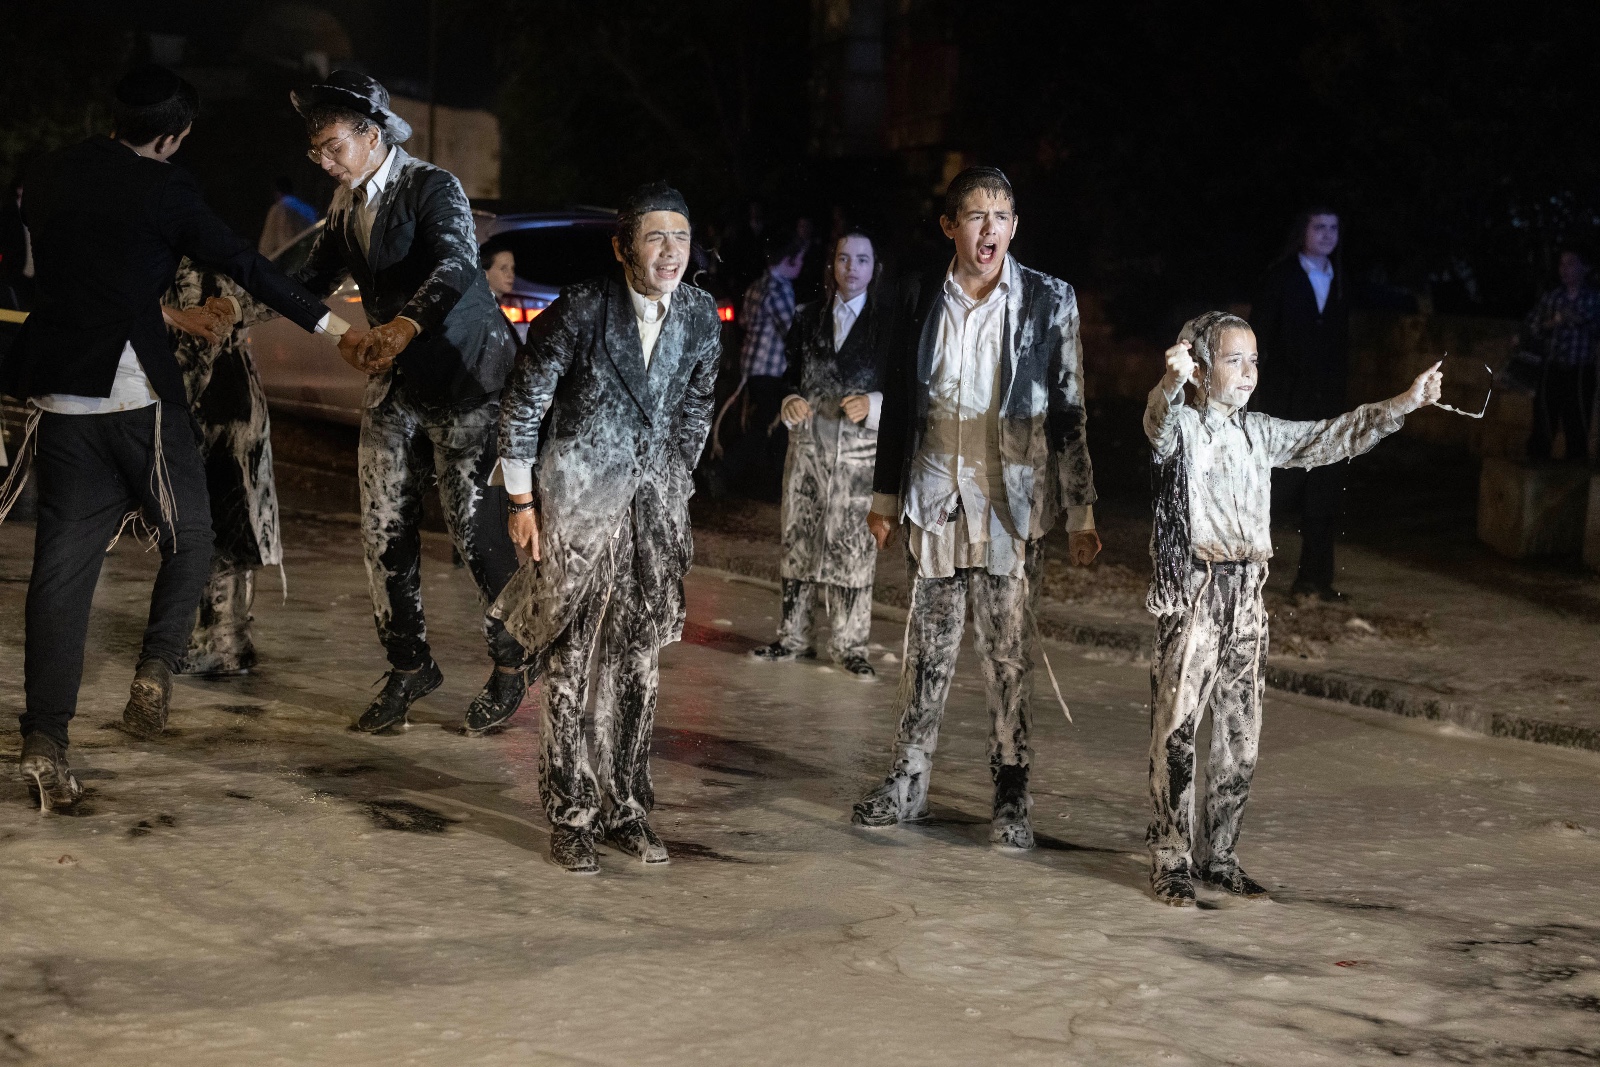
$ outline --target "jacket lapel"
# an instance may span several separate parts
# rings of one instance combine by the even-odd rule
[[[940,324],[940,312],[944,297],[943,291],[945,272],[930,276],[919,295],[919,305],[916,320],[922,325],[917,350],[917,366],[918,382],[924,386],[931,380],[937,349]]]
[[[1010,259],[1009,254],[1007,266],[1011,268],[1014,283],[1007,292],[1005,318],[1002,335],[1004,342],[1004,349],[1001,355],[1001,413],[1010,410],[1010,397],[1017,375],[1017,365],[1024,341],[1023,332],[1025,327],[1024,306],[1024,292],[1027,282],[1020,268]]]
[[[368,244],[368,264],[376,273],[380,253],[395,203],[400,193],[400,184],[411,157],[396,144],[389,149],[396,155],[390,166],[387,184],[382,194]]]
[[[649,394],[654,405],[658,407],[666,395],[680,364],[685,346],[686,314],[682,307],[682,298],[674,298],[670,304],[648,366],[647,378]],[[639,347],[640,359],[643,359],[642,346]]]
[[[626,282],[614,278],[607,289],[605,328],[605,345],[606,353],[632,397],[647,417],[651,416],[653,407],[644,362],[642,347],[630,298],[625,290]],[[661,355],[661,346],[667,332],[665,325],[657,345],[657,355]],[[669,312],[668,323],[673,318]]]

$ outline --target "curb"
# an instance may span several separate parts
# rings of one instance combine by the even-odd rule
[[[1448,700],[1417,686],[1337,672],[1304,671],[1268,662],[1265,683],[1273,689],[1429,721],[1446,722],[1483,735],[1575,749],[1600,752],[1600,729],[1484,710]],[[1104,650],[1125,656],[1132,661],[1149,660],[1151,635],[1143,628],[1074,622],[1058,615],[1067,609],[1057,604],[1051,612],[1041,612],[1038,622],[1041,635],[1063,643]],[[695,567],[715,570],[777,586],[779,575],[776,561],[696,541]],[[874,613],[895,621],[904,620],[906,606],[880,601],[875,590]]]

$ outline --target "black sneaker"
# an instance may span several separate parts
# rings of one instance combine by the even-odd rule
[[[141,739],[150,740],[159,738],[164,730],[169,714],[171,687],[170,671],[164,662],[155,658],[147,658],[140,662],[130,689],[130,697],[123,714],[123,726],[128,732]]]
[[[1199,878],[1204,884],[1223,891],[1250,899],[1261,899],[1269,897],[1269,891],[1245,873],[1236,862],[1225,866],[1201,868]]]
[[[810,648],[802,649],[792,649],[778,641],[774,643],[751,650],[750,655],[757,660],[774,663],[798,660],[808,660],[816,658],[815,650]]]
[[[1152,893],[1158,901],[1173,907],[1194,907],[1196,903],[1196,896],[1188,867],[1184,866],[1173,869],[1155,869],[1152,873]]]
[[[37,790],[41,813],[72,807],[83,797],[84,789],[69,769],[66,746],[35,730],[24,738],[19,767],[20,775]]]
[[[664,844],[644,817],[607,830],[604,840],[607,844],[650,865],[669,863],[669,854]]]
[[[522,668],[508,673],[496,668],[467,710],[461,731],[467,737],[480,737],[499,730],[519,711],[528,689],[527,674]]]
[[[443,676],[437,664],[431,660],[417,671],[403,672],[394,669],[386,673],[384,689],[351,727],[353,731],[376,734],[400,730],[407,726],[409,707],[442,684]]]
[[[842,670],[862,680],[873,680],[877,672],[866,658],[858,655],[845,656],[837,665]]]
[[[571,873],[584,874],[597,873],[599,869],[592,836],[590,830],[556,825],[551,828],[550,853],[552,862]]]

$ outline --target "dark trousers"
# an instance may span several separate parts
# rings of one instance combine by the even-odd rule
[[[100,415],[41,415],[37,455],[38,513],[33,565],[26,602],[25,710],[20,719],[23,736],[37,730],[65,745],[77,701],[92,600],[106,550],[130,513],[138,513],[156,533],[162,561],[153,589],[140,658],[158,658],[175,670],[185,652],[195,612],[210,571],[213,536],[203,463],[187,409],[153,405],[139,410]],[[170,519],[163,517],[158,491],[156,439],[158,424],[166,483],[170,486]]]
[[[1587,458],[1591,407],[1595,398],[1596,366],[1592,363],[1583,366],[1547,364],[1541,374],[1534,401],[1534,423],[1528,447],[1530,459],[1547,459],[1551,456],[1553,440],[1558,430],[1563,434],[1565,445],[1565,456],[1569,459]]]
[[[1341,462],[1309,469],[1288,468],[1273,470],[1272,507],[1274,517],[1283,520],[1297,518],[1302,543],[1296,582],[1322,588],[1332,585],[1335,572],[1334,548],[1345,483],[1346,464]]]
[[[416,404],[393,387],[383,401],[364,412],[358,459],[363,546],[378,633],[392,667],[403,672],[420,668],[431,660],[422,602],[420,526],[424,492],[431,481],[436,481],[447,528],[455,547],[472,576],[485,608],[495,600],[519,565],[508,533],[505,491],[487,484],[495,463],[499,405],[497,396],[463,407],[430,408]],[[501,621],[485,616],[485,636],[495,664],[508,667],[521,666],[526,654]]]
[[[758,499],[776,501],[781,491],[784,461],[788,445],[787,430],[779,419],[782,402],[789,391],[783,378],[774,376],[752,376],[746,381],[744,402],[747,406],[744,432],[735,448],[730,449],[724,464],[724,471],[729,484],[737,491]]]

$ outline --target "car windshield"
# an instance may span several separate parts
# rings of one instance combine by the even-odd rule
[[[531,228],[501,232],[493,238],[495,245],[512,251],[515,259],[515,272],[518,277],[537,285],[561,288],[613,270],[616,264],[610,243],[610,226],[576,225]]]

